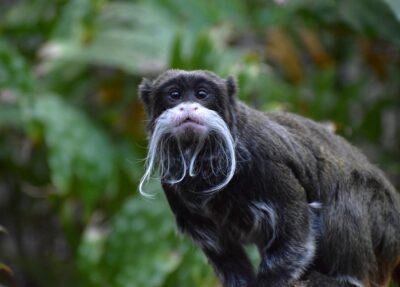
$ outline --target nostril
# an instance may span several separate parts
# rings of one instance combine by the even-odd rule
[[[184,108],[182,107],[179,108],[180,111],[184,111]]]
[[[192,109],[194,109],[194,111],[198,110],[198,106],[196,106]]]

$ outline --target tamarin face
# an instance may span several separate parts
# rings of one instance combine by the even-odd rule
[[[216,191],[226,185],[233,176],[236,164],[234,140],[231,132],[234,121],[234,114],[235,104],[234,95],[236,91],[234,80],[230,77],[226,80],[220,78],[214,74],[206,71],[191,71],[171,70],[162,74],[152,82],[146,79],[141,83],[139,93],[144,104],[149,118],[148,128],[151,136],[149,148],[147,169],[141,183],[140,189],[142,190],[143,183],[148,179],[154,167],[158,162],[162,179],[172,184],[178,184],[186,178],[192,178],[200,176],[206,177],[208,172],[214,173],[214,178],[207,191]],[[224,179],[217,183],[216,178],[220,178],[225,173]],[[205,165],[209,168],[204,170]]]

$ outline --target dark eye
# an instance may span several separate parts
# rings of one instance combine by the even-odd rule
[[[179,91],[173,90],[175,91],[171,91],[169,94],[169,97],[174,100],[176,100],[180,99],[181,95]]]
[[[196,96],[198,99],[205,99],[208,95],[207,91],[203,89],[201,89],[197,91]]]

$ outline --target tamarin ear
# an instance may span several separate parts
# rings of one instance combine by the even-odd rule
[[[151,80],[144,78],[143,79],[140,85],[139,86],[139,94],[140,98],[147,108],[150,106],[150,101],[151,93],[153,89],[153,84]]]
[[[228,76],[226,80],[227,90],[228,95],[230,99],[231,99],[236,96],[237,92],[237,86],[235,78],[232,76]]]

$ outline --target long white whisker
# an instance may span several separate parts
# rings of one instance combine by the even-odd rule
[[[146,197],[153,197],[154,195],[144,192],[143,189],[144,184],[149,180],[151,175],[154,168],[154,163],[155,163],[159,148],[159,144],[163,136],[169,131],[169,127],[164,122],[165,118],[169,111],[164,112],[156,121],[155,129],[151,137],[149,147],[148,155],[146,159],[146,165],[145,163],[146,168],[145,172],[140,181],[139,186],[139,190],[140,194]]]
[[[183,164],[183,168],[182,175],[179,179],[171,180],[168,181],[169,184],[175,184],[180,182],[185,178],[186,174],[187,167],[185,157],[184,157],[180,142],[178,140],[178,147],[179,151]]]
[[[160,136],[157,134],[152,134],[154,135],[150,141],[149,152],[148,156],[146,160],[146,170],[139,184],[139,191],[143,196],[148,197],[152,197],[154,196],[143,191],[143,189],[144,183],[149,180],[153,169],[157,151],[156,153],[158,143],[160,140]]]
[[[227,173],[222,171],[226,170],[223,168],[226,167],[226,169],[229,169],[230,159],[229,161],[229,156],[225,150],[225,147],[224,142],[221,142],[220,138],[219,140],[218,138],[217,142],[219,149],[217,149],[221,152],[223,156],[218,157],[218,161],[217,162],[218,166],[217,166],[219,171],[220,169],[222,173],[223,172],[226,177],[227,175]]]
[[[213,157],[211,157],[210,161],[210,165],[211,171],[213,175],[217,175],[217,174],[214,168],[214,163],[215,161]],[[212,155],[216,154],[215,153],[213,146],[210,146],[210,154]],[[217,143],[218,139],[216,136],[214,140],[215,140]]]
[[[199,140],[194,153],[190,161],[189,170],[189,175],[192,177],[196,176],[198,174],[195,174],[193,170],[194,168],[196,159],[200,151],[204,145],[204,141],[205,137],[203,135]]]
[[[214,114],[212,123],[209,125],[212,129],[218,132],[224,142],[227,149],[228,149],[228,153],[226,158],[228,163],[230,162],[229,166],[226,166],[229,168],[227,174],[225,178],[221,183],[203,192],[207,194],[212,193],[221,189],[228,184],[233,177],[235,173],[236,167],[235,142],[227,126],[221,117],[216,113],[212,111]]]
[[[166,142],[167,144],[167,140],[161,140],[160,143],[160,149],[159,147],[160,153],[159,157],[160,167],[160,174],[162,178],[166,170],[168,170],[169,169],[165,168],[164,153],[165,155],[164,149],[165,151],[165,147],[164,146]]]

